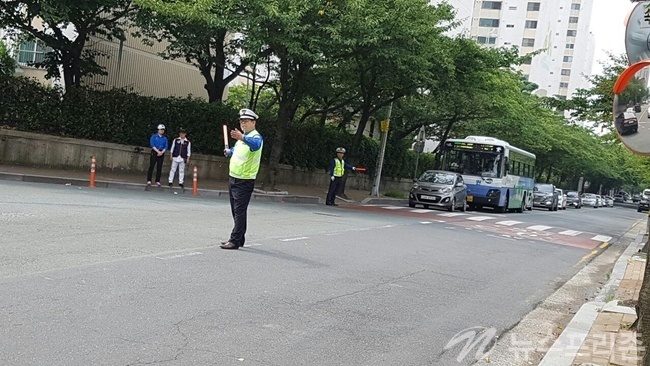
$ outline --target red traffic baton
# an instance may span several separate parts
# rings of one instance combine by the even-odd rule
[[[354,171],[362,172],[366,172],[367,169],[362,167],[358,167],[354,169],[356,170]]]

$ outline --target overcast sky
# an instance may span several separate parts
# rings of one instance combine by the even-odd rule
[[[592,15],[591,27],[591,31],[595,36],[596,45],[594,63],[592,74],[597,74],[602,71],[602,67],[599,62],[607,59],[607,51],[616,54],[620,54],[625,52],[625,45],[624,41],[625,33],[625,27],[624,23],[627,16],[635,4],[630,2],[630,0],[594,0],[594,7]]]

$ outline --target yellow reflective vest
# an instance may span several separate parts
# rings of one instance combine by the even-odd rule
[[[256,179],[257,174],[260,166],[262,153],[262,145],[257,151],[251,151],[250,147],[243,141],[239,140],[235,144],[229,166],[230,174],[231,177],[242,179]],[[250,137],[261,136],[255,129],[246,134],[246,137]]]

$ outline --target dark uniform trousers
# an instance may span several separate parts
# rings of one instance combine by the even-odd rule
[[[150,163],[147,176],[147,181],[152,181],[152,177],[154,168],[156,165],[156,182],[160,182],[162,172],[162,168],[165,154],[159,157],[153,149],[151,152]]]
[[[343,182],[343,177],[335,177],[333,181],[331,179],[328,192],[326,200],[326,204],[330,205],[335,203],[336,196],[338,192],[339,192]]]
[[[254,189],[255,181],[254,179],[241,179],[230,177],[229,182],[229,190],[231,210],[234,221],[234,226],[229,241],[234,244],[240,246],[244,245],[245,241],[245,235],[247,227],[247,209]]]

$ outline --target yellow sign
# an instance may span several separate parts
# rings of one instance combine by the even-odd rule
[[[389,120],[382,120],[381,123],[381,131],[384,132],[388,132],[389,128]]]

